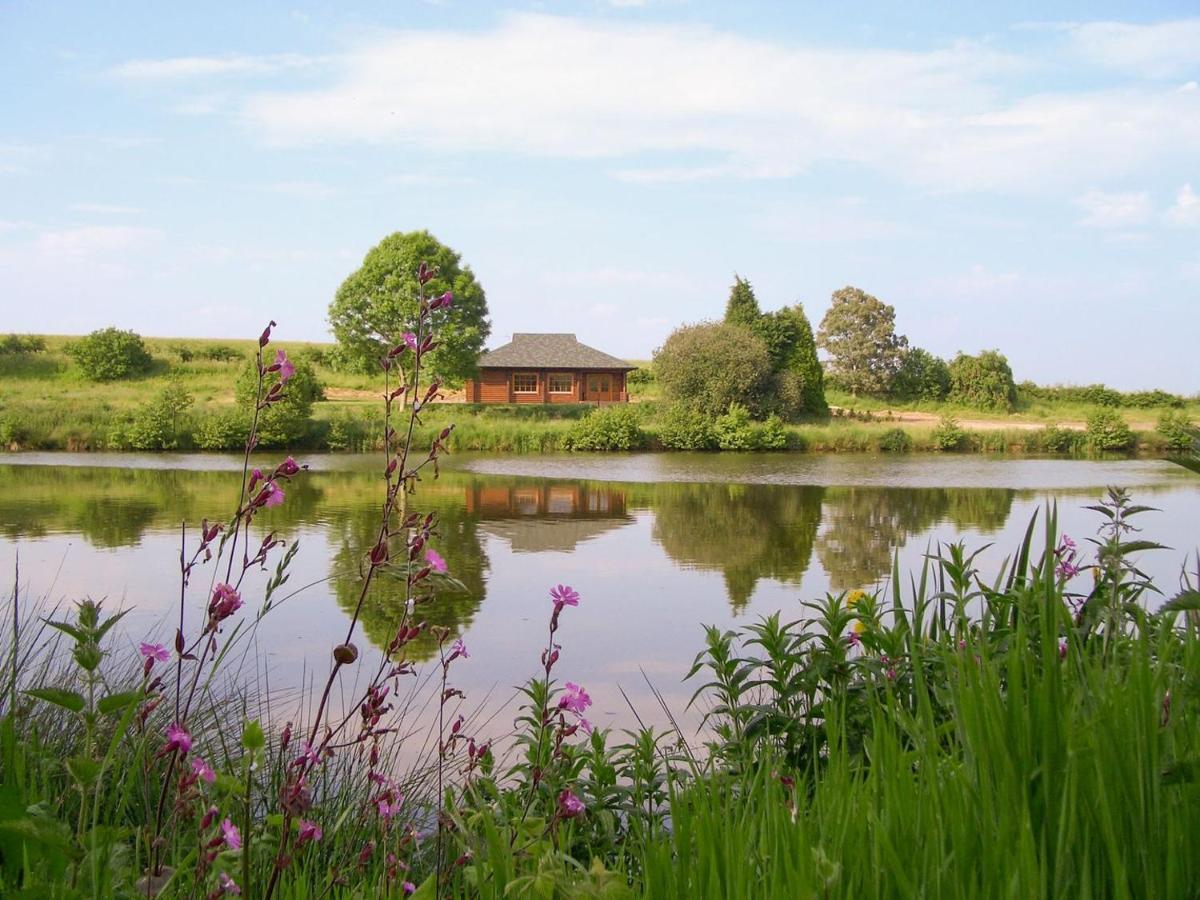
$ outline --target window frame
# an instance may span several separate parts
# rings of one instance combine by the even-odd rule
[[[539,393],[539,377],[537,371],[531,372],[513,371],[511,380],[512,388],[514,394],[523,394],[527,395]],[[518,386],[518,379],[528,379],[531,378],[533,386],[531,389],[523,389]]]
[[[575,389],[575,375],[571,372],[549,372],[546,379],[548,393],[561,395],[574,393]],[[568,381],[566,389],[555,389],[555,378],[564,378]]]

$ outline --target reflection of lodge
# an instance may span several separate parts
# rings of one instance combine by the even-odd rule
[[[626,496],[622,490],[579,483],[553,483],[555,484],[471,485],[466,490],[466,512],[479,516],[481,531],[506,540],[514,552],[571,551],[579,544],[627,524],[633,518],[626,514]]]

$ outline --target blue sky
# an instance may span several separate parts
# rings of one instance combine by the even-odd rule
[[[750,279],[765,309],[802,301],[816,326],[836,288],[853,283],[896,307],[898,327],[913,343],[945,356],[995,347],[1008,354],[1017,379],[1200,391],[1200,20],[1192,3],[942,4],[857,4],[850,14],[832,4],[659,2],[298,4],[0,2],[0,330],[80,333],[112,323],[151,335],[252,336],[272,317],[282,338],[323,339],[328,300],[370,247],[390,231],[427,228],[463,254],[488,292],[495,346],[517,330],[562,330],[619,355],[643,359],[680,323],[719,316],[735,272]]]

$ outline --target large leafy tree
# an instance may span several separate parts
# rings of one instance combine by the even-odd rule
[[[960,352],[948,366],[950,385],[949,398],[952,402],[977,408],[1011,411],[1016,399],[1016,390],[1012,371],[1005,356],[997,350],[988,350],[973,356]]]
[[[656,352],[654,359],[655,372],[669,400],[679,402],[712,416],[721,415],[727,411],[731,403],[739,403],[758,415],[765,413],[772,374],[769,355],[764,342],[749,329],[722,323],[702,323],[682,327],[673,332]]]
[[[462,264],[459,254],[439,241],[426,230],[388,235],[366,255],[362,265],[343,282],[329,308],[329,320],[338,343],[337,360],[347,369],[366,372],[378,371],[380,357],[416,325],[419,288],[416,271],[422,262],[436,268],[437,276],[424,287],[427,295],[436,296],[450,290],[454,295],[451,307],[436,310],[432,315],[440,344],[428,359],[433,374],[454,385],[475,373],[476,362],[490,331],[485,293],[469,267]]]
[[[907,344],[906,338],[895,333],[895,308],[858,288],[848,286],[833,293],[831,305],[820,325],[817,344],[830,355],[831,368],[842,385],[853,394],[885,394],[903,361]]]

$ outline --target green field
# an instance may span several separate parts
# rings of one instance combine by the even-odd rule
[[[171,385],[182,385],[193,401],[179,423],[178,449],[195,449],[190,433],[208,418],[234,413],[234,383],[256,349],[254,340],[145,338],[154,363],[148,375],[103,383],[88,380],[65,351],[71,337],[45,336],[45,352],[0,354],[0,446],[10,449],[91,450],[126,449],[119,438],[120,428]],[[934,431],[941,416],[956,417],[966,434],[959,450],[981,452],[1080,452],[1079,440],[1049,446],[1042,435],[1045,425],[1058,424],[1077,433],[1095,405],[1040,400],[1019,402],[1013,414],[989,412],[940,404],[907,404],[848,396],[831,389],[827,394],[835,415],[786,425],[789,448],[827,452],[875,452],[890,447],[888,433],[900,428],[908,437],[905,450],[937,450]],[[378,444],[382,378],[344,373],[324,364],[332,344],[278,342],[293,358],[310,360],[324,389],[324,399],[314,404],[312,434],[295,444],[297,449],[371,450]],[[480,407],[448,402],[426,416],[430,431],[452,421],[456,424],[456,449],[501,452],[542,452],[560,450],[573,422],[589,412],[589,407]],[[649,376],[631,384],[633,406],[653,448],[664,403],[659,385]],[[1139,433],[1138,452],[1162,454],[1167,446],[1153,428],[1163,409],[1120,409],[1120,415]],[[1182,411],[1193,421],[1200,419],[1200,399],[1191,398]],[[631,361],[648,372],[648,361]]]

